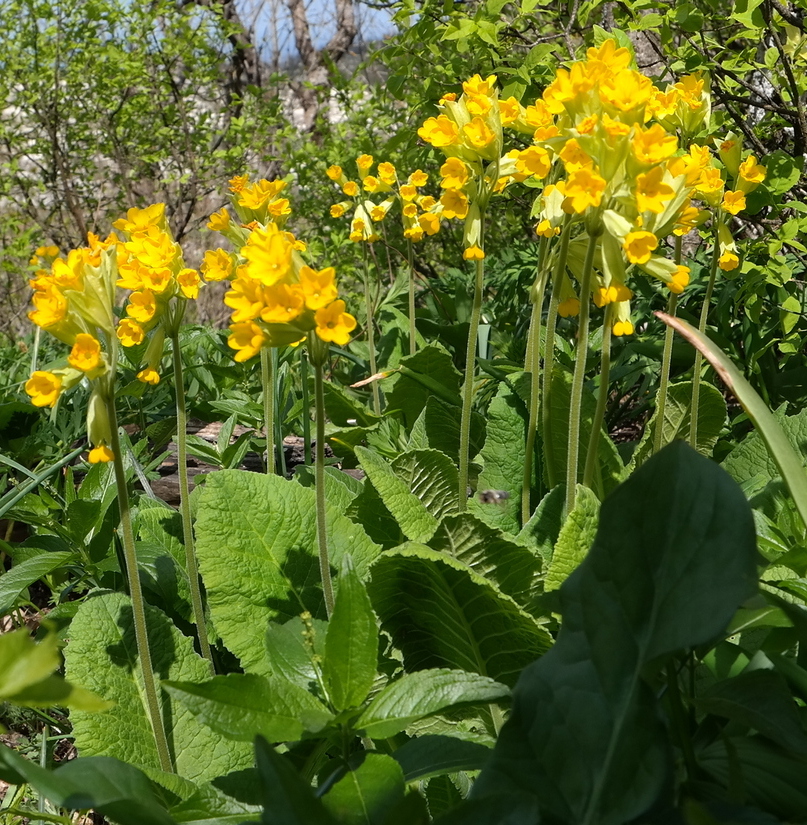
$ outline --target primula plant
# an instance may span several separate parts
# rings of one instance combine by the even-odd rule
[[[51,438],[49,462],[0,455],[6,474],[0,610],[15,629],[0,636],[0,701],[44,720],[38,761],[5,745],[0,750],[0,778],[9,783],[0,816],[66,823],[90,808],[119,825],[261,822],[271,825],[758,823],[805,821],[807,592],[804,409],[770,408],[731,358],[743,320],[726,314],[785,192],[777,163],[762,157],[754,130],[731,128],[718,77],[701,65],[645,74],[625,33],[597,28],[585,43],[563,32],[568,61],[537,53],[516,70],[483,50],[460,80],[438,71],[393,140],[330,145],[316,159],[322,223],[310,222],[302,167],[270,180],[239,170],[208,222],[204,250],[181,250],[164,203],[138,205],[111,220],[112,232],[66,254],[44,243],[33,256],[33,366],[14,403],[41,428]],[[504,34],[486,6],[460,24],[447,6],[444,43],[477,36],[492,48]],[[221,303],[226,329],[191,324],[199,296]],[[78,755],[60,765],[48,743],[68,731]],[[212,425],[216,446],[189,432],[189,412]],[[163,500],[175,453],[178,509]],[[189,455],[205,459],[190,488]]]

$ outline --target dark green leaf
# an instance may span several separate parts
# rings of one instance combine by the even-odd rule
[[[451,736],[437,735],[429,735],[415,737],[396,750],[393,755],[402,767],[406,782],[421,781],[440,775],[462,771],[474,771],[483,768],[491,754],[491,749],[479,743],[466,741]]]
[[[405,787],[403,772],[400,766],[392,757],[377,753],[366,753],[357,768],[351,768],[327,793],[323,798],[324,807],[332,813],[342,825],[384,825],[388,816],[404,799]]]

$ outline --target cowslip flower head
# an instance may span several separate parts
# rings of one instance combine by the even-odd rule
[[[735,191],[728,191],[724,193],[723,199],[720,205],[722,209],[732,215],[736,215],[747,207],[745,195],[741,190]]]
[[[642,264],[646,263],[650,260],[651,254],[658,246],[658,239],[653,233],[641,230],[628,233],[623,244],[626,256],[630,263],[638,264]]]
[[[61,377],[53,372],[43,371],[35,371],[26,382],[25,389],[35,407],[54,407],[62,391],[63,385]]]
[[[327,306],[317,310],[315,314],[316,330],[317,336],[323,341],[343,346],[349,342],[351,333],[357,324],[356,319],[350,314],[345,312],[346,306],[344,301],[337,300]]]
[[[738,190],[747,193],[751,192],[765,180],[766,176],[766,168],[758,164],[754,155],[750,155],[738,166],[738,175],[736,185]]]

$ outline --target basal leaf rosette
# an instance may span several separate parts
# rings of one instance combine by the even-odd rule
[[[40,269],[30,283],[33,290],[32,301],[34,308],[28,315],[31,321],[69,347],[69,352],[46,370],[35,370],[26,383],[25,390],[34,405],[40,407],[54,407],[63,393],[86,379],[91,388],[87,422],[89,439],[93,447],[89,455],[90,462],[109,461],[112,457],[109,419],[101,399],[113,380],[112,369],[114,358],[110,354],[115,345],[115,324],[116,236],[110,235],[105,241],[90,233],[88,246],[70,251],[66,256],[53,259],[49,270]],[[51,259],[51,249],[36,251],[37,265],[44,258]]]
[[[156,386],[160,379],[159,370],[166,335],[176,331],[185,313],[186,301],[197,299],[202,281],[198,272],[186,266],[180,245],[174,240],[166,219],[164,203],[157,203],[142,209],[134,208],[128,210],[126,217],[115,221],[113,225],[123,236],[117,247],[118,286],[130,291],[125,304],[125,316],[119,322],[116,333],[121,345],[132,348],[148,340],[145,356],[146,367],[137,374],[138,381]]]

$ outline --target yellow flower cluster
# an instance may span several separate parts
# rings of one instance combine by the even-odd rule
[[[224,302],[232,310],[229,345],[235,352],[235,361],[243,362],[258,354],[262,348],[300,343],[312,329],[321,341],[346,346],[356,325],[356,319],[345,311],[345,302],[339,299],[334,269],[329,267],[318,271],[305,264],[301,254],[306,249],[305,244],[283,229],[291,210],[288,199],[279,196],[285,186],[285,181],[259,181],[251,184],[245,175],[230,181],[231,201],[241,223],[233,222],[226,208],[212,215],[207,227],[226,236],[240,252],[234,256],[223,249],[208,251],[201,269],[206,281],[231,280]]]
[[[350,199],[333,204],[330,209],[330,216],[338,219],[352,209],[350,240],[356,243],[377,241],[380,237],[373,225],[382,222],[396,205],[400,206],[403,225],[403,236],[414,243],[422,240],[424,236],[437,234],[440,227],[440,218],[433,210],[436,203],[435,199],[418,191],[428,183],[428,174],[418,169],[410,175],[402,183],[393,164],[388,162],[378,163],[375,174],[371,174],[376,161],[370,154],[363,154],[356,159],[358,182],[347,178],[341,166],[333,165],[326,170],[327,177],[338,185],[345,196]],[[386,196],[377,203],[369,196],[380,194]]]

